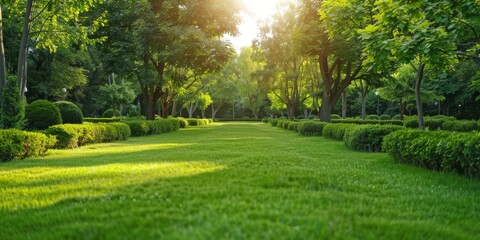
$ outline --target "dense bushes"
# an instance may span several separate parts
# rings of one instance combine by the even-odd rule
[[[175,119],[178,119],[180,126],[180,128],[187,128],[189,125],[188,121],[184,118],[182,117],[178,117]]]
[[[156,134],[164,133],[180,129],[182,120],[174,118],[166,118],[168,119],[145,120],[129,120],[124,122],[130,127],[132,136],[140,136]]]
[[[331,114],[330,117],[332,120],[335,119],[342,119],[342,117],[340,115],[336,114]]]
[[[354,149],[359,151],[378,152],[382,151],[382,144],[384,136],[398,130],[405,129],[401,126],[391,125],[360,125],[356,127],[351,129],[345,132],[344,138],[346,145]]]
[[[369,115],[364,119],[369,120],[380,120],[380,117],[376,115]]]
[[[396,125],[403,126],[404,124],[402,121],[398,120],[370,120],[352,119],[342,119],[338,120],[332,120],[332,123],[340,123],[359,124],[366,124],[385,125]]]
[[[86,123],[84,124],[62,124],[49,127],[46,131],[47,134],[56,136],[57,142],[55,145],[56,148],[72,148],[82,146],[89,143],[95,143],[108,142],[118,140],[126,140],[131,134],[129,126],[123,123],[102,123],[90,124]]]
[[[428,118],[430,119],[425,119],[424,122],[425,128],[427,128],[431,130],[436,130],[440,128],[445,121],[447,121],[447,119],[443,119],[439,118],[438,119],[432,118]],[[405,122],[405,127],[410,128],[418,128],[418,119],[413,119],[415,120],[409,120]]]
[[[354,128],[358,126],[359,125],[351,124],[328,124],[324,126],[322,133],[322,135],[328,138],[331,138],[339,140],[343,140],[346,131]]]
[[[85,123],[86,122],[97,123],[102,123],[115,122],[119,122],[123,119],[121,118],[84,118]]]
[[[52,147],[55,143],[55,137],[49,137],[44,134],[40,133],[29,132],[13,129],[8,129],[6,130],[0,130],[0,161],[3,162],[10,161],[16,158],[22,159],[27,157],[34,156],[38,156],[42,155],[46,152],[48,148]]]
[[[83,123],[83,114],[81,110],[73,103],[66,101],[58,101],[54,103],[59,109],[61,114],[62,121],[64,124],[69,123],[79,124]]]
[[[444,130],[459,132],[463,132],[480,131],[480,123],[476,121],[470,120],[458,120],[456,121],[446,121],[442,123],[441,129]]]
[[[120,116],[120,112],[118,110],[108,109],[102,114],[103,119],[104,118],[109,118],[116,117]]]
[[[41,130],[46,129],[50,126],[56,125],[62,123],[62,119],[60,111],[58,107],[54,104],[48,101],[44,100],[38,100],[28,104],[25,108],[25,116],[27,120],[27,127],[31,129],[37,129]]]
[[[391,115],[386,114],[382,114],[379,118],[381,119],[379,120],[391,120],[393,119],[389,116]]]
[[[402,130],[392,133],[384,138],[383,149],[391,155],[396,161],[416,166],[439,171],[452,172],[469,177],[477,178],[480,177],[480,133],[454,133],[443,131]]]
[[[212,123],[213,123],[213,119],[202,119],[190,118],[185,120],[189,121],[188,122],[188,126],[197,126],[206,125]]]
[[[297,129],[300,134],[302,135],[309,136],[313,136],[322,135],[322,134],[324,127],[329,123],[321,122],[316,122],[310,121],[312,122],[303,122],[299,124]]]

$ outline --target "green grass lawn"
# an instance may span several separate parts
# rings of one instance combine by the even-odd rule
[[[216,123],[208,126],[186,129],[162,135],[132,138],[125,142],[89,145],[79,149],[50,151],[48,156],[0,164],[0,239],[406,239],[478,239],[480,235],[480,182],[453,175],[433,172],[395,163],[384,153],[359,153],[346,148],[343,142],[317,137],[307,137],[262,123]]]

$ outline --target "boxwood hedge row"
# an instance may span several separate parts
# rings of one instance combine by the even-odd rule
[[[90,123],[86,123],[82,124],[63,124],[51,126],[46,130],[46,134],[56,136],[57,141],[54,147],[57,148],[73,148],[85,145],[85,144],[94,143],[109,142],[117,140],[126,140],[131,134],[129,126],[124,123],[98,123],[94,124]]]
[[[55,144],[56,140],[54,136],[48,136],[44,134],[40,133],[23,131],[15,129],[8,129],[4,130],[0,130],[0,161],[3,162],[10,161],[17,158],[20,159],[33,156],[40,156],[46,153],[46,151],[50,148]]]
[[[336,139],[339,140],[343,140],[346,132],[347,131],[356,127],[360,125],[352,124],[348,124],[338,123],[336,124],[329,124],[325,125],[322,131],[322,135],[328,138]]]
[[[356,127],[349,129],[345,132],[344,139],[346,145],[358,151],[377,152],[382,151],[382,146],[383,138],[387,135],[395,131],[406,129],[402,126],[390,125],[360,125]]]
[[[467,177],[476,178],[480,178],[480,133],[455,133],[444,131],[401,130],[403,131],[397,131],[385,137],[383,144],[383,149],[393,157],[397,161],[415,166],[438,171],[449,172],[453,172]]]

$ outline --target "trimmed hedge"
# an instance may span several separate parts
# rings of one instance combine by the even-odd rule
[[[336,114],[331,114],[330,117],[332,120],[335,119],[342,119],[342,117],[340,115]]]
[[[366,120],[380,120],[380,117],[376,115],[367,115],[366,118]]]
[[[80,124],[83,123],[83,114],[80,108],[73,103],[72,102],[64,101],[58,101],[54,103],[59,109],[61,114],[63,124],[72,123]]]
[[[480,123],[476,121],[470,120],[459,120],[455,121],[444,121],[441,127],[442,130],[452,131],[459,132],[466,132],[479,131],[480,129]]]
[[[50,126],[56,125],[58,124],[62,124],[62,119],[61,114],[59,108],[55,104],[45,100],[37,100],[25,106],[25,116],[27,120],[27,128],[32,129],[37,129],[42,130],[46,129]]]
[[[86,122],[97,123],[104,123],[115,122],[119,122],[123,119],[121,118],[86,118],[82,119]]]
[[[354,128],[360,125],[352,124],[342,124],[336,123],[338,124],[328,124],[324,126],[322,131],[322,135],[328,138],[331,138],[339,140],[343,140],[346,131]]]
[[[384,121],[385,120],[392,120],[391,116],[387,114],[382,114],[379,118]]]
[[[298,126],[302,124],[299,122],[290,122],[288,125],[287,129],[291,131],[298,131]]]
[[[47,135],[55,135],[58,141],[55,145],[55,148],[73,148],[82,146],[91,143],[95,143],[108,142],[118,140],[126,140],[131,134],[129,126],[123,123],[102,123],[90,124],[86,123],[84,124],[62,124],[49,127],[46,131]]]
[[[467,177],[476,178],[480,178],[480,133],[455,133],[444,131],[403,130],[392,133],[384,138],[383,149],[393,157],[396,161],[428,169],[445,172],[453,172]]]
[[[178,119],[180,126],[180,128],[187,128],[189,126],[189,122],[185,119],[186,118],[180,117],[175,118]]]
[[[385,125],[394,125],[403,126],[404,124],[404,122],[399,120],[370,120],[352,119],[341,119],[339,120],[333,120],[330,122],[334,123],[338,123],[357,124],[366,124]]]
[[[0,161],[5,162],[10,161],[16,158],[21,159],[33,156],[40,156],[45,154],[47,150],[53,146],[56,141],[55,137],[50,137],[42,133],[28,132],[15,129],[9,129],[5,130],[0,130]]]
[[[130,127],[132,136],[140,136],[158,134],[164,133],[180,129],[181,125],[181,120],[174,118],[166,118],[168,119],[145,120],[133,120],[123,121]]]
[[[212,123],[213,123],[213,119],[202,119],[190,118],[185,120],[189,121],[188,122],[188,126],[197,126],[206,125]]]
[[[425,128],[427,128],[430,130],[438,130],[447,119],[445,118],[425,118],[424,121]],[[409,120],[405,122],[405,127],[410,128],[418,128],[418,119],[412,119],[414,120]]]
[[[102,115],[103,118],[107,118],[118,117],[120,116],[120,111],[111,109],[107,109]]]
[[[348,130],[347,130],[344,137],[345,143],[348,146],[358,151],[377,152],[382,152],[382,146],[383,138],[387,135],[395,131],[401,130],[406,128],[401,126],[391,125],[360,125],[356,127]]]
[[[317,136],[322,135],[323,130],[326,125],[329,125],[329,123],[321,122],[316,122],[310,121],[308,122],[304,122],[300,123],[298,127],[298,131],[301,135],[310,136]]]

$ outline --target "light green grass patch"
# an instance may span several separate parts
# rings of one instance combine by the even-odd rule
[[[346,148],[342,142],[318,137],[306,137],[262,123],[233,123],[213,124],[161,135],[133,138],[125,142],[90,145],[79,149],[53,151],[46,157],[0,164],[0,239],[257,239],[474,239],[480,235],[480,185],[478,180],[471,180],[449,174],[432,172],[394,163],[385,153],[359,153]]]

